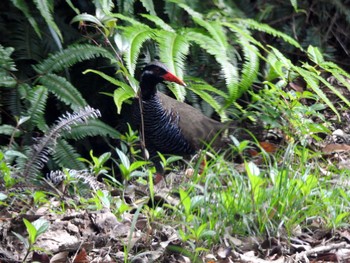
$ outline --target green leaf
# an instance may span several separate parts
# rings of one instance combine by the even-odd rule
[[[53,158],[59,167],[66,168],[78,170],[82,170],[86,168],[86,167],[83,162],[78,161],[78,160],[80,156],[77,152],[76,149],[65,140],[63,139],[58,139],[55,146],[55,150],[53,154]]]
[[[84,99],[80,93],[66,78],[59,76],[55,74],[45,74],[47,75],[39,76],[38,81],[43,85],[51,92],[60,100],[64,102],[68,105],[74,110],[77,110],[87,105],[86,101]]]
[[[340,121],[340,115],[339,113],[333,104],[327,97],[325,94],[320,88],[317,82],[316,81],[317,78],[315,78],[317,75],[309,71],[303,69],[299,67],[294,67],[293,69],[301,75],[304,79],[309,87],[326,103],[333,111],[337,116]]]
[[[100,76],[112,84],[118,87],[120,87],[127,92],[133,92],[135,95],[137,91],[135,90],[133,90],[133,88],[127,84],[112,77],[100,71],[96,70],[89,69],[89,70],[84,71],[83,74],[89,73],[91,72],[96,74]]]
[[[129,47],[125,52],[123,56],[129,73],[133,76],[135,72],[135,69],[138,56],[141,50],[141,48],[144,42],[152,38],[154,34],[154,30],[142,24],[140,25],[127,27],[123,28],[124,34],[125,39],[130,43]]]
[[[121,113],[122,105],[123,103],[129,99],[134,97],[134,92],[132,91],[125,91],[125,90],[121,88],[114,90],[113,97],[114,101],[117,108],[117,113],[119,114]]]
[[[142,4],[149,13],[154,16],[158,16],[157,15],[155,11],[153,0],[140,0]]]
[[[317,47],[314,47],[310,45],[307,50],[307,53],[310,59],[317,64],[320,64],[324,62],[324,60],[323,56]]]
[[[158,43],[159,47],[159,54],[161,61],[164,61],[170,72],[173,72],[178,78],[183,78],[184,63],[187,55],[189,51],[189,43],[186,38],[178,34],[172,32],[160,30],[156,32],[156,38],[155,38]],[[179,85],[175,84],[174,86],[168,86],[170,90],[171,90],[178,100],[183,101],[186,93],[185,88]]]
[[[41,218],[38,219],[31,223],[35,228],[37,232],[36,233],[36,238],[47,231],[50,225],[48,220]]]
[[[52,28],[54,32],[58,35],[61,41],[62,43],[63,41],[63,37],[58,27],[54,21],[52,14],[53,12],[53,2],[45,0],[33,0],[37,8],[46,22],[50,28]]]
[[[28,118],[30,118],[31,122],[31,126],[35,126],[39,127],[40,130],[45,131],[47,128],[46,122],[44,118],[45,108],[47,100],[48,94],[47,90],[45,87],[41,86],[37,86],[30,90],[28,96],[29,97],[27,97],[30,103],[30,106],[26,113]]]
[[[167,24],[160,18],[158,16],[146,14],[141,14],[141,16],[146,18],[147,19],[151,21],[155,24],[160,28],[166,31],[172,32],[176,32],[175,31],[171,26]]]
[[[190,215],[191,207],[191,199],[188,193],[182,189],[179,189],[180,199],[182,206],[183,204],[185,214],[186,216]]]
[[[85,13],[77,15],[71,20],[70,24],[71,23],[83,21],[86,22],[90,22],[97,25],[102,28],[104,28],[104,26],[99,19],[96,18],[98,17]]]
[[[85,138],[88,136],[108,136],[111,138],[117,139],[120,138],[120,133],[114,128],[110,126],[99,120],[92,119],[94,120],[90,120],[86,123],[78,124],[71,127],[70,132],[66,131],[63,133],[63,137],[67,139],[73,139],[77,140]]]
[[[35,226],[30,222],[27,219],[23,218],[23,221],[26,227],[26,229],[29,235],[29,244],[32,245],[35,243],[37,235],[37,230]]]
[[[38,25],[34,18],[30,13],[30,12],[29,8],[27,4],[24,0],[11,0],[11,1],[17,8],[21,10],[38,36],[41,38],[41,33]]]
[[[130,166],[130,162],[128,157],[120,150],[117,147],[116,151],[121,161],[121,162],[125,168],[129,170]]]
[[[102,48],[97,46],[85,44],[80,45],[72,45],[65,49],[61,51],[55,53],[51,55],[46,59],[34,67],[37,73],[42,74],[57,72],[64,70],[79,62],[99,57],[109,58],[112,62],[116,60],[114,57],[106,48]]]

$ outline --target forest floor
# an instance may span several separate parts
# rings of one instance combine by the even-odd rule
[[[170,211],[161,218],[140,208],[140,204],[149,202],[149,185],[135,182],[127,185],[124,192],[112,189],[101,183],[98,187],[102,193],[106,191],[113,197],[121,197],[128,206],[123,212],[121,206],[117,212],[102,195],[99,199],[106,202],[98,209],[91,199],[83,204],[82,198],[67,194],[63,186],[51,190],[51,194],[41,193],[37,188],[25,185],[8,190],[1,186],[1,191],[11,198],[11,203],[0,201],[0,263],[21,262],[26,258],[26,262],[72,262],[76,263],[101,262],[218,262],[222,263],[235,262],[350,262],[350,228],[345,226],[334,228],[325,225],[321,218],[309,217],[307,226],[296,229],[291,233],[280,232],[276,235],[254,236],[233,235],[228,231],[217,244],[194,255],[189,252],[195,245],[195,241],[185,242],[179,237],[178,230],[182,228],[181,222],[173,223]],[[343,111],[342,122],[337,121],[332,112],[325,111],[326,118],[334,121],[331,134],[318,143],[318,149],[323,152],[326,161],[346,169],[350,169],[350,128],[348,124],[350,119],[346,111]],[[166,185],[163,181],[154,186],[154,203],[162,207],[177,207],[182,202],[176,190],[182,182],[192,180],[190,173],[184,171],[175,173],[171,172],[166,177]],[[36,228],[38,233],[31,232],[30,226],[23,224],[23,219],[37,223]],[[346,97],[350,97],[349,91],[345,88],[339,87]],[[344,207],[344,216],[349,216],[349,207]],[[337,181],[337,173],[329,177]]]

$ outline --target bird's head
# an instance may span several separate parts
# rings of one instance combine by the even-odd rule
[[[166,81],[173,82],[183,86],[187,85],[179,78],[174,75],[174,74],[170,73],[166,66],[161,63],[156,61],[157,62],[152,62],[145,66],[142,72],[141,81],[141,86],[145,85],[149,87],[155,86],[157,84]]]

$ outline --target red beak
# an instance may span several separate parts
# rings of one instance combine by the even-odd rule
[[[183,81],[183,80],[180,79],[171,73],[169,72],[167,72],[167,73],[162,76],[162,77],[165,81],[174,82],[178,84],[186,87],[186,85]]]

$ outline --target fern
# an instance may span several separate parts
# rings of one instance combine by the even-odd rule
[[[140,1],[145,8],[151,15],[155,16],[157,15],[155,11],[153,0],[140,0]]]
[[[250,19],[240,19],[238,18],[234,20],[246,26],[251,29],[252,29],[269,34],[275,37],[281,38],[282,39],[289,44],[301,50],[303,50],[303,49],[298,42],[286,34],[282,33],[282,32],[275,29],[266,24],[260,23],[254,20]]]
[[[189,51],[189,43],[186,38],[178,34],[167,31],[161,30],[157,32],[156,39],[158,43],[159,47],[159,54],[161,61],[164,61],[170,71],[175,73],[178,77],[183,78],[184,63],[187,55]],[[171,90],[178,100],[183,101],[185,97],[186,92],[183,86],[177,85],[169,86],[170,91]]]
[[[197,43],[201,47],[210,54],[214,56],[216,60],[219,64],[224,75],[225,80],[228,91],[229,96],[229,100],[234,100],[238,97],[239,93],[238,88],[238,69],[234,64],[229,61],[229,55],[227,54],[227,50],[219,48],[217,43],[210,37],[198,32],[192,31],[186,31],[186,37],[189,41]]]
[[[175,31],[171,26],[166,23],[160,18],[156,16],[147,14],[141,14],[141,16],[151,21],[158,27],[163,30],[171,32],[175,32]]]
[[[6,47],[6,48],[1,45],[0,46],[0,59],[1,63],[0,70],[3,71],[3,70],[8,71],[17,71],[15,64],[11,56],[14,50],[14,48],[10,47]]]
[[[30,176],[33,176],[38,173],[43,166],[48,160],[48,157],[54,150],[57,139],[61,136],[64,131],[69,131],[72,125],[76,125],[87,122],[90,119],[96,118],[100,116],[100,112],[88,106],[72,114],[67,113],[67,114],[60,117],[56,125],[53,126],[42,138],[38,139],[36,144],[32,148],[29,154],[26,162],[23,168],[23,177],[26,178]]]
[[[248,40],[244,38],[240,38],[238,41],[240,44],[242,48],[244,56],[244,62],[242,67],[241,78],[239,84],[239,92],[238,97],[239,97],[251,87],[251,86],[257,78],[258,74],[259,66],[259,58],[258,54],[259,52],[256,46],[252,45]]]
[[[137,59],[140,53],[142,45],[145,41],[150,39],[154,36],[154,31],[150,28],[147,26],[143,25],[141,26],[140,25],[136,26],[124,27],[123,30],[124,36],[129,43],[129,47],[125,52],[123,56],[128,70],[131,75],[134,75]]]
[[[40,76],[38,80],[42,85],[43,85],[59,99],[64,102],[68,105],[74,110],[76,110],[87,105],[86,101],[84,99],[80,93],[68,80],[63,77],[59,76],[55,74],[45,74],[47,75]]]
[[[73,45],[69,47],[50,56],[42,62],[33,68],[40,74],[44,74],[48,73],[59,72],[79,62],[99,57],[104,57],[111,60],[112,62],[116,60],[113,55],[109,51],[104,48],[99,47],[91,45]]]
[[[45,122],[44,115],[45,108],[47,99],[48,93],[46,88],[42,86],[38,86],[29,92],[28,99],[29,103],[30,101],[30,106],[28,110],[24,113],[26,116],[30,117],[30,123],[31,127],[30,130],[32,130],[34,126],[37,126],[40,130],[45,131],[47,127]]]
[[[81,170],[86,168],[86,167],[83,162],[81,162],[78,160],[81,156],[77,153],[75,148],[70,145],[67,141],[61,138],[56,141],[55,146],[55,150],[53,154],[52,155],[53,159],[61,168],[65,168]]]
[[[11,1],[15,7],[16,6],[19,10],[21,10],[34,30],[39,37],[41,38],[41,33],[38,25],[34,18],[30,13],[29,8],[27,4],[24,0],[11,0]]]
[[[108,136],[114,139],[116,139],[120,138],[120,133],[116,130],[115,129],[99,120],[90,120],[87,124],[83,123],[75,125],[71,127],[70,131],[64,131],[62,137],[66,139],[72,139],[77,140],[82,139],[88,136]]]
[[[54,21],[52,14],[53,12],[53,2],[52,2],[48,0],[33,0],[33,1],[47,24],[59,37],[62,42],[63,42],[63,37],[58,27]]]

